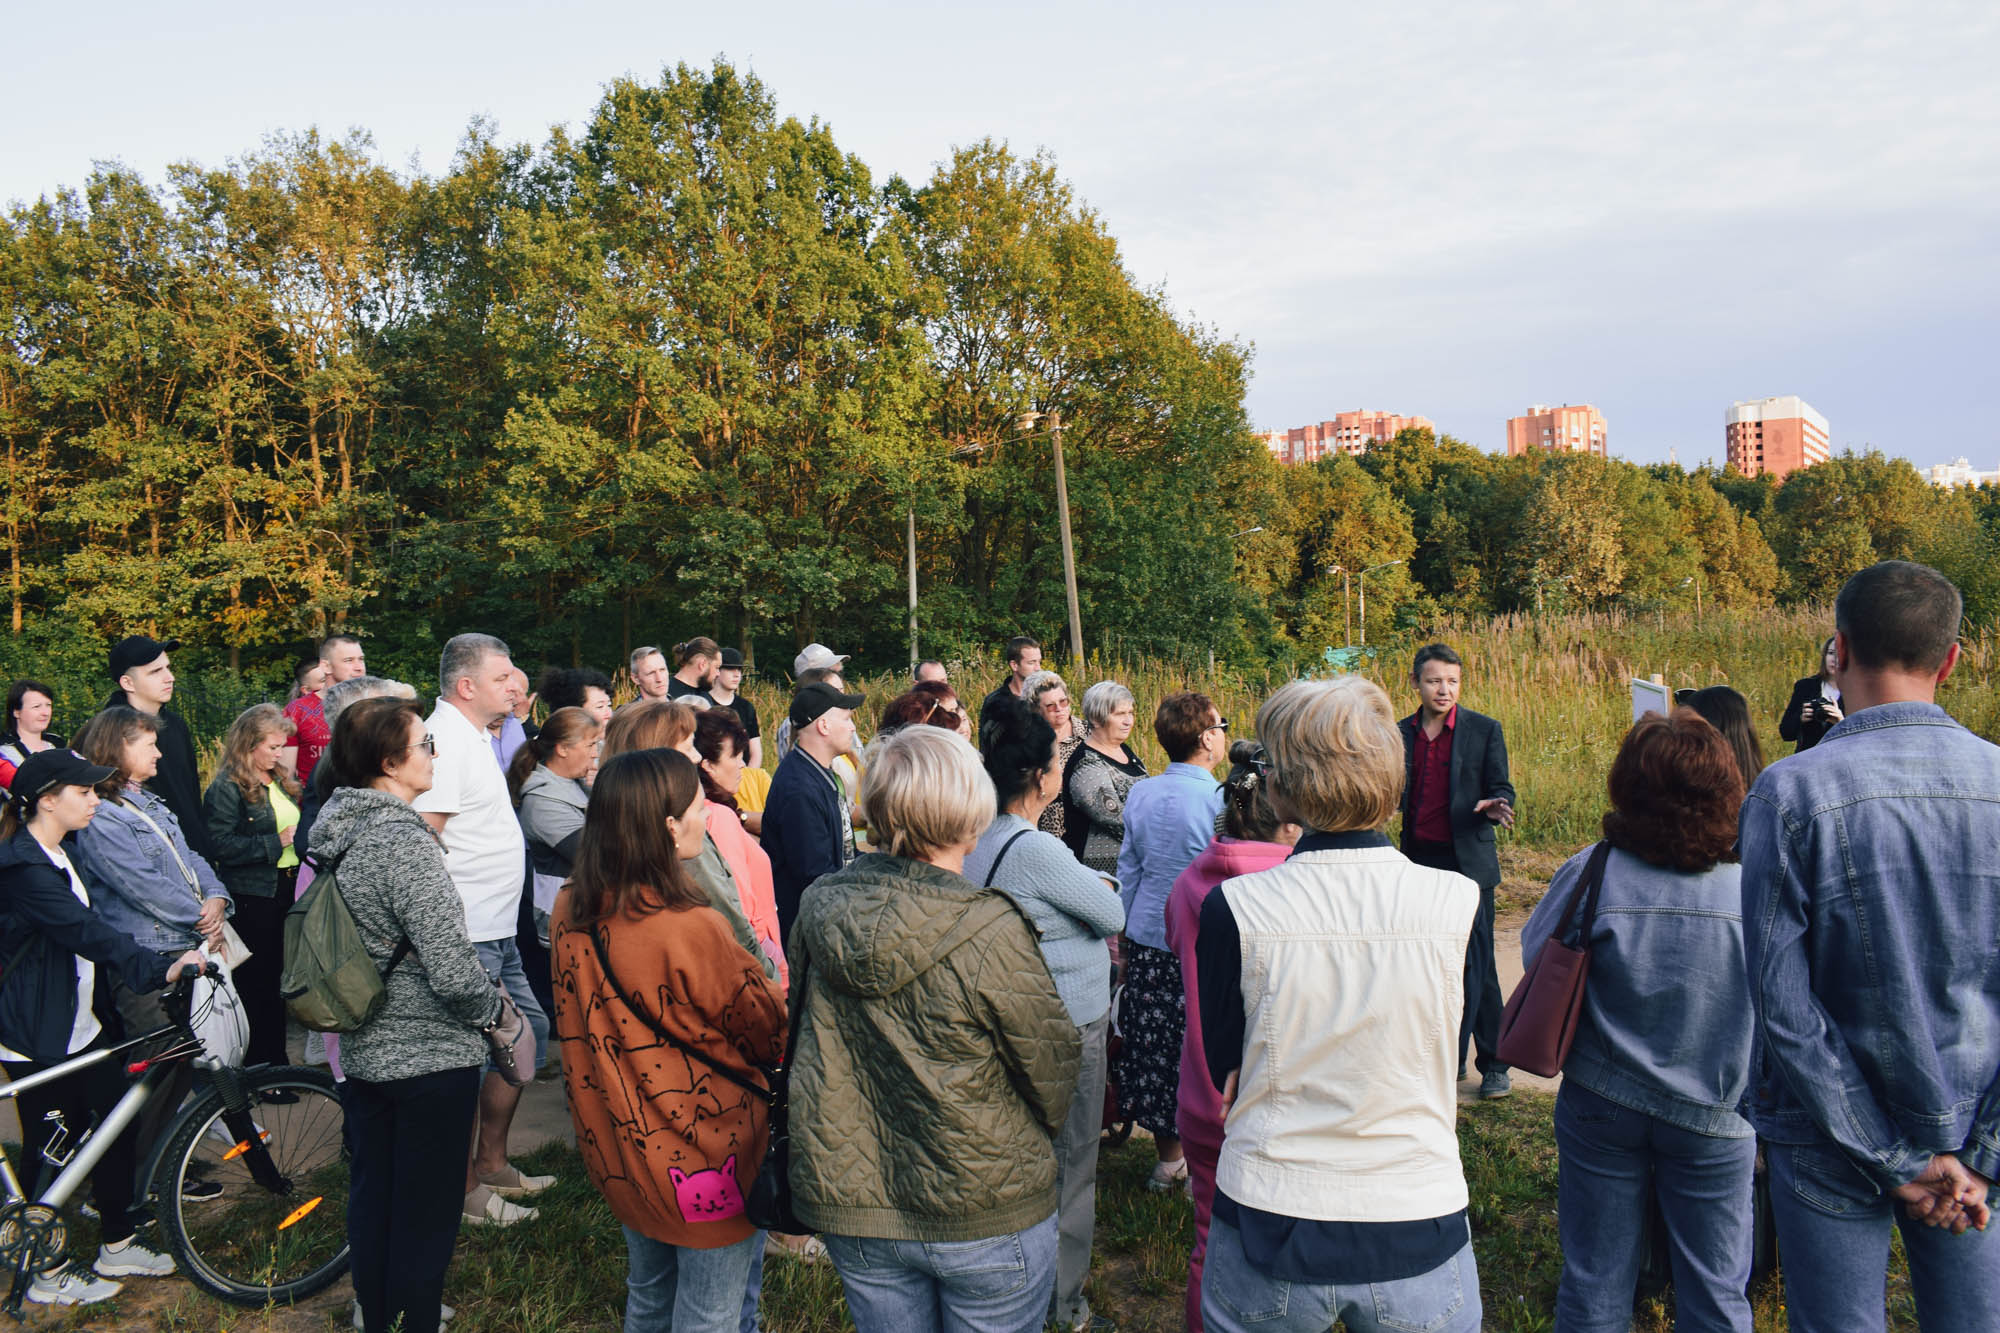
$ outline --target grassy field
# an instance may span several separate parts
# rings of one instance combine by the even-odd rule
[[[1434,638],[1454,645],[1466,659],[1464,705],[1497,718],[1506,730],[1520,818],[1510,840],[1528,848],[1571,851],[1594,840],[1604,805],[1604,778],[1630,720],[1630,680],[1658,674],[1673,688],[1730,684],[1747,697],[1769,760],[1792,752],[1777,736],[1777,721],[1796,680],[1811,672],[1831,624],[1830,608],[1806,608],[1737,616],[1627,618],[1622,616],[1510,617],[1435,626],[1431,635],[1382,644],[1359,668],[1387,689],[1399,713],[1416,708],[1406,673],[1415,648]],[[1266,672],[1189,673],[1168,663],[1091,660],[1082,672],[1057,662],[1075,698],[1098,679],[1116,679],[1134,690],[1141,720],[1131,743],[1156,773],[1165,761],[1149,729],[1152,710],[1166,693],[1192,687],[1210,694],[1239,737],[1253,735],[1256,707],[1287,678]],[[2000,739],[2000,643],[1991,632],[1968,637],[1962,662],[1939,699],[1962,723],[1989,739]],[[973,708],[1006,673],[998,657],[948,663],[953,681]],[[787,677],[753,680],[748,690],[772,734],[789,698]],[[904,676],[863,676],[848,682],[869,696],[862,733],[870,733],[881,707],[904,687]]]
[[[444,1296],[458,1311],[452,1333],[577,1333],[618,1328],[623,1307],[625,1257],[618,1225],[588,1183],[579,1157],[567,1148],[549,1147],[522,1160],[525,1167],[557,1174],[562,1182],[537,1202],[543,1216],[535,1223],[506,1231],[464,1231]],[[1500,1333],[1543,1333],[1553,1327],[1551,1312],[1561,1261],[1556,1226],[1556,1154],[1551,1130],[1552,1098],[1522,1092],[1508,1101],[1462,1107],[1459,1138],[1472,1202],[1470,1212],[1487,1329]],[[1095,1311],[1110,1316],[1125,1333],[1165,1333],[1182,1328],[1187,1256],[1193,1233],[1193,1206],[1183,1194],[1152,1195],[1143,1186],[1153,1161],[1152,1145],[1142,1137],[1103,1155],[1094,1264],[1088,1293]],[[113,1328],[178,1333],[212,1329],[264,1333],[331,1333],[348,1325],[344,1287],[295,1310],[243,1311],[220,1305],[179,1283],[133,1283],[108,1306],[59,1312],[30,1307],[30,1324],[41,1329]],[[782,1259],[767,1263],[761,1317],[769,1333],[837,1333],[854,1328],[831,1265]],[[1757,1333],[1781,1333],[1787,1326],[1776,1282],[1765,1281],[1752,1291]],[[1890,1327],[1900,1332],[1916,1327],[1900,1255],[1891,1268]],[[1671,1299],[1649,1298],[1635,1309],[1634,1333],[1665,1333],[1673,1327]]]

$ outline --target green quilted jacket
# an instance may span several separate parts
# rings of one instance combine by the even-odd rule
[[[792,976],[809,971],[791,1085],[792,1185],[798,1215],[817,1230],[834,1234],[925,1241],[963,1241],[1010,1233],[1040,1222],[1057,1210],[1053,1138],[1063,1124],[1079,1073],[1080,1039],[1042,959],[1033,922],[1008,896],[926,863],[878,852],[818,880],[805,893],[790,945]]]

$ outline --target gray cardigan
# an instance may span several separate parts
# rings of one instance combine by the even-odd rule
[[[965,878],[984,886],[996,858],[1017,832],[1028,831],[1008,849],[992,882],[1025,908],[1040,933],[1040,949],[1073,1022],[1080,1028],[1104,1016],[1110,1004],[1110,964],[1107,939],[1124,928],[1124,913],[1117,886],[1106,887],[1104,877],[1078,863],[1062,840],[1034,828],[1018,815],[1003,813],[987,828],[963,865]]]
[[[341,1061],[347,1075],[370,1082],[382,1082],[482,1064],[488,1052],[479,1028],[493,1021],[499,1009],[498,995],[468,939],[462,901],[448,874],[438,837],[411,806],[392,795],[371,789],[338,788],[326,802],[313,829],[313,853],[322,865],[338,857],[338,886],[378,967],[386,967],[400,938],[409,938],[412,948],[387,979],[385,1005],[365,1025],[340,1037]]]

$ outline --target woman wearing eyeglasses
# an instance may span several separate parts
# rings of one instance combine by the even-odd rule
[[[342,1098],[352,1162],[347,1222],[360,1324],[371,1333],[398,1325],[407,1333],[433,1333],[439,1326],[444,1277],[458,1234],[474,1114],[488,1048],[480,1030],[498,1018],[499,997],[467,935],[463,903],[448,873],[440,840],[411,803],[433,785],[435,744],[416,704],[401,699],[369,699],[341,711],[327,753],[336,786],[314,825],[314,853],[323,874],[331,868],[373,961],[384,974],[386,1001],[373,1018],[341,1038]]]
[[[1188,1178],[1177,1126],[1178,1086],[1185,1020],[1182,969],[1166,938],[1165,909],[1175,881],[1212,842],[1223,793],[1211,772],[1229,751],[1228,723],[1205,694],[1183,691],[1162,699],[1153,722],[1155,734],[1170,761],[1164,773],[1134,783],[1123,807],[1124,837],[1116,868],[1126,913],[1123,996],[1117,1023],[1124,1040],[1116,1071],[1122,1112],[1154,1135],[1158,1159],[1148,1187],[1163,1192]]]
[[[1073,711],[1072,702],[1066,683],[1058,673],[1045,669],[1031,674],[1023,683],[1021,697],[1031,703],[1055,731],[1055,775],[1058,787],[1055,797],[1041,813],[1036,827],[1060,839],[1064,837],[1068,816],[1068,799],[1062,788],[1062,780],[1072,758],[1084,741],[1085,729]]]

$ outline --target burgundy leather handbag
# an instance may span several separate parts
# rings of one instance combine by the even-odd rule
[[[1566,927],[1552,934],[1507,1001],[1500,1023],[1496,1054],[1503,1063],[1546,1078],[1558,1074],[1571,1050],[1580,1018],[1590,961],[1590,940],[1610,844],[1599,841],[1565,907],[1561,920]],[[1583,902],[1580,920],[1577,911],[1579,899]]]

